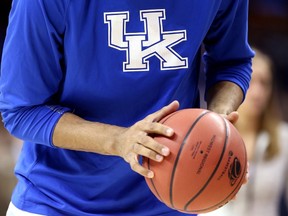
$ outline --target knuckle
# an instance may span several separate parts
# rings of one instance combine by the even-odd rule
[[[141,129],[141,121],[139,122],[137,122],[133,125],[130,127],[133,129],[139,130],[140,127]]]
[[[130,162],[130,166],[133,171],[136,172],[141,175],[145,177],[148,176],[149,170],[146,169],[136,162],[135,161],[131,163]]]
[[[162,150],[164,149],[162,148],[166,148],[162,145],[160,144],[157,144],[156,151],[161,154],[163,154]]]
[[[143,119],[149,121],[151,122],[152,121],[150,120],[155,118],[155,113],[152,113],[148,115]]]
[[[141,134],[143,135],[139,136],[139,143],[143,144],[141,145],[146,145],[147,141],[147,135],[145,134]]]
[[[129,163],[131,162],[132,157],[131,153],[132,152],[128,153],[124,156],[125,161]]]
[[[141,175],[145,177],[147,177],[149,174],[149,170],[145,170],[141,172]]]
[[[153,139],[152,138],[151,144],[152,145],[150,145],[153,150],[160,153],[163,147],[162,146],[162,145],[157,142]]]
[[[132,145],[132,149],[134,152],[138,152],[140,148],[140,145],[135,143],[135,144]]]
[[[157,126],[156,123],[152,122],[154,123],[150,123],[149,125],[149,129],[150,131],[154,131],[157,130]]]
[[[156,157],[156,153],[150,150],[147,154],[147,158],[148,157],[152,159],[155,159]]]
[[[139,121],[135,123],[132,127],[133,128],[139,130],[143,127],[143,120],[141,121]]]
[[[160,111],[160,112],[164,112],[168,110],[168,106],[165,106],[161,108]]]
[[[132,162],[131,164],[130,162],[130,166],[132,170],[137,171],[138,165],[136,162]]]
[[[154,131],[158,134],[166,135],[167,128],[168,127],[160,123],[154,123],[153,126],[153,131]]]
[[[146,155],[150,157],[151,156],[156,155],[156,152],[160,153],[162,149],[162,145],[157,142],[152,138],[149,138],[146,143],[147,149],[149,149],[149,152],[145,153],[148,154]]]

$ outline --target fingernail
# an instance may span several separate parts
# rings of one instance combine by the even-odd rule
[[[163,156],[159,155],[156,155],[156,160],[160,162],[161,161],[163,160]]]
[[[149,171],[147,177],[149,178],[153,178],[154,177],[154,173],[151,171]]]
[[[166,147],[165,147],[163,148],[162,149],[162,154],[166,156],[169,155],[170,150]]]
[[[174,132],[171,128],[168,128],[166,132],[168,136],[172,136]]]

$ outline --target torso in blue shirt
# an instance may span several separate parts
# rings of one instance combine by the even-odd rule
[[[15,0],[12,11],[10,29],[19,27],[20,20],[26,18],[24,24],[23,42],[10,36],[10,40],[18,41],[18,45],[28,54],[23,56],[24,62],[21,67],[22,76],[16,78],[15,82],[32,83],[29,88],[19,85],[17,90],[18,100],[12,106],[36,106],[42,109],[44,104],[56,104],[70,109],[76,114],[88,120],[123,126],[129,126],[172,101],[176,99],[180,101],[181,108],[198,106],[198,90],[197,86],[200,61],[200,47],[223,2],[214,0],[179,0],[175,1],[167,0],[156,1],[152,0],[70,0],[63,1],[45,0],[34,2]],[[156,199],[149,190],[143,177],[132,171],[129,165],[122,158],[55,148],[48,143],[37,144],[33,140],[25,142],[16,170],[19,182],[13,195],[13,203],[19,208],[41,214],[54,216],[63,215],[87,216],[98,215],[137,215],[141,216],[164,215],[181,215],[184,214],[170,209]],[[7,40],[6,49],[11,50],[13,45]],[[5,67],[11,67],[5,60]],[[10,58],[8,51],[5,58]],[[245,52],[250,54],[248,48]],[[24,12],[20,12],[22,7]]]

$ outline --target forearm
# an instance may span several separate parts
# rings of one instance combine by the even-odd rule
[[[144,118],[128,128],[126,128],[100,123],[87,121],[71,113],[66,113],[61,116],[54,129],[53,136],[53,143],[56,147],[74,150],[99,153],[99,154],[114,155],[122,157],[125,161],[129,163],[132,169],[142,175],[151,178],[154,176],[153,172],[143,167],[139,163],[138,158],[140,155],[156,161],[161,162],[164,156],[168,156],[170,151],[167,147],[159,143],[149,136],[149,134],[157,134],[169,137],[173,136],[174,131],[170,128],[158,122],[159,120],[176,111],[179,107],[179,103],[175,101]]]
[[[56,147],[87,152],[91,152],[108,155],[116,155],[115,143],[115,139],[123,132],[124,128],[119,127],[111,125],[94,122],[87,121],[71,113],[65,113],[59,120],[54,130],[53,135],[53,143]]]
[[[232,111],[236,111],[240,105],[244,97],[243,92],[239,86],[232,82],[227,81],[224,81],[217,83],[210,88],[207,93],[207,108],[212,111],[216,112],[220,114],[229,115]]]

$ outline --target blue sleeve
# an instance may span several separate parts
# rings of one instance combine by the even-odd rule
[[[215,19],[205,38],[204,42],[206,53],[205,51],[204,57],[206,76],[206,92],[214,84],[221,81],[230,81],[238,85],[242,90],[245,97],[250,82],[252,70],[252,60],[254,53],[251,49],[248,43],[248,0],[232,0],[230,1],[222,1],[222,3]]]
[[[12,6],[10,13],[6,39],[5,40],[2,59],[0,83],[0,109],[5,126],[9,132],[20,139],[42,144],[49,146],[53,146],[52,139],[53,130],[57,122],[63,113],[71,109],[62,106],[57,103],[57,98],[56,94],[59,90],[64,75],[63,70],[63,53],[61,46],[65,29],[65,11],[68,3],[64,1],[49,0],[49,1],[14,0]],[[54,13],[48,13],[48,9]]]

